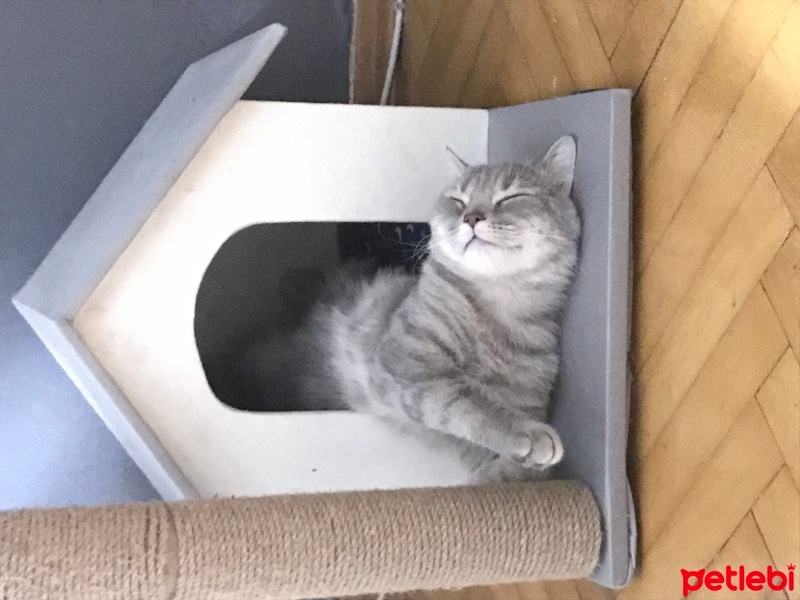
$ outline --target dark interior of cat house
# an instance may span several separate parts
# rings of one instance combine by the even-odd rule
[[[398,268],[413,272],[420,268],[427,254],[428,224],[421,223],[365,222],[298,222],[294,223],[265,223],[251,226],[238,231],[223,244],[206,270],[196,300],[194,325],[196,342],[204,371],[211,390],[220,401],[233,408],[252,411],[292,411],[300,408],[280,403],[278,393],[256,397],[247,389],[242,376],[242,358],[255,345],[289,335],[301,326],[320,294],[324,275],[341,264],[360,261],[378,268]]]

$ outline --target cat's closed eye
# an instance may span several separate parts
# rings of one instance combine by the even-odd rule
[[[465,207],[465,202],[461,199],[456,197],[450,196],[447,199],[453,203],[458,210],[463,210]]]
[[[509,201],[516,200],[528,197],[530,195],[526,193],[518,193],[507,196],[503,197],[496,201],[494,205],[498,207],[509,202]]]

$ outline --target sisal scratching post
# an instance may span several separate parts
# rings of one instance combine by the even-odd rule
[[[595,500],[586,487],[576,482],[559,481],[474,487],[360,492],[145,504],[91,508],[37,509],[0,513],[0,596],[3,600],[62,599],[68,600],[153,599],[196,600],[286,598],[303,598],[425,588],[451,588],[503,582],[585,577],[597,564],[601,540],[600,516]]]

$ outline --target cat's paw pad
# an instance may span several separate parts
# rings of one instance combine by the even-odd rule
[[[514,458],[517,462],[528,468],[536,468],[540,469],[552,466],[560,462],[563,457],[564,450],[562,441],[557,432],[549,425],[537,422],[526,434],[519,436],[519,441]]]

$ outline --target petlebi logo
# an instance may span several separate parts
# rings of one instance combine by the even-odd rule
[[[760,591],[766,589],[770,589],[774,591],[795,591],[795,564],[788,564],[785,571],[774,568],[771,564],[767,566],[765,570],[755,570],[749,571],[741,564],[738,568],[728,565],[724,571],[700,569],[693,571],[681,569],[683,585],[683,596],[686,597],[690,592],[699,590],[704,588],[710,591],[719,591],[723,590],[736,591]]]

